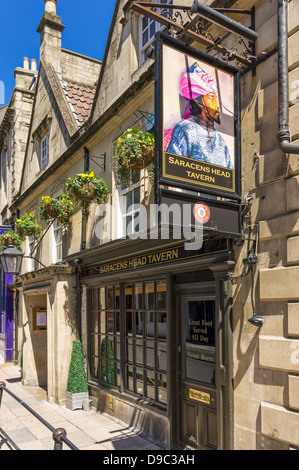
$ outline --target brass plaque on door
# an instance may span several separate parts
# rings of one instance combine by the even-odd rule
[[[200,391],[192,389],[189,389],[189,398],[199,401],[204,403],[209,404],[211,403],[211,397],[209,393],[207,393]]]

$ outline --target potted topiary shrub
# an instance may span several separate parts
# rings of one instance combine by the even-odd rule
[[[43,196],[40,206],[40,214],[41,220],[46,222],[50,222],[54,219],[57,219],[58,222],[65,227],[69,224],[70,218],[74,212],[74,206],[69,196],[63,193],[61,199],[52,198],[49,196]]]
[[[38,237],[42,231],[42,227],[38,224],[37,220],[33,213],[27,213],[21,218],[16,220],[17,233],[22,237],[30,236],[34,236]]]
[[[79,200],[85,203],[88,203],[95,199],[96,199],[98,204],[101,204],[105,199],[109,191],[107,185],[103,179],[97,178],[92,170],[69,178],[66,184],[68,189],[67,190],[69,196]]]
[[[117,140],[116,155],[113,157],[117,164],[117,171],[121,179],[124,180],[128,178],[129,171],[136,171],[146,167],[153,161],[154,155],[154,150],[155,142],[153,134],[147,132],[145,133],[137,129],[127,129],[123,136]]]
[[[81,342],[78,339],[73,341],[73,346],[69,370],[67,385],[67,400],[66,404],[67,408],[73,410],[78,409],[82,409],[83,405],[83,400],[88,400],[88,387],[83,354]]]

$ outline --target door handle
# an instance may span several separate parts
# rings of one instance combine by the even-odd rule
[[[180,344],[178,347],[178,353],[181,353],[182,349],[182,347]]]

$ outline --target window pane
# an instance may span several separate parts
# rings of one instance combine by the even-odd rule
[[[126,216],[126,235],[132,235],[134,233],[133,230],[133,226],[132,215],[128,215],[130,216]]]
[[[143,46],[146,45],[149,39],[148,36],[148,29],[147,29],[143,32],[142,39],[142,44]]]
[[[134,382],[133,367],[131,366],[127,366],[126,371],[126,386],[128,390],[133,391],[134,391]]]
[[[99,359],[96,357],[92,357],[91,362],[91,373],[92,377],[97,379],[99,376]]]
[[[125,290],[126,302],[126,309],[132,309],[133,307],[133,302],[132,289],[132,285],[127,285]]]
[[[155,376],[154,372],[148,371],[147,372],[147,397],[152,399],[154,400],[156,399],[155,388]]]
[[[91,331],[97,333],[99,331],[98,328],[98,311],[91,311]]]
[[[135,171],[132,175],[132,184],[135,184],[139,182],[140,178],[140,171],[138,170],[139,171]]]
[[[102,354],[105,359],[102,359],[102,368],[101,375],[102,379],[106,381],[107,380],[110,384],[114,384],[114,370],[113,351],[113,347],[112,338],[104,338],[102,341]]]
[[[101,311],[100,313],[99,311],[100,323],[100,332],[102,333],[106,333],[106,315],[105,311]]]
[[[162,403],[167,404],[167,378],[166,374],[158,374],[158,400]]]
[[[118,309],[120,308],[120,290],[119,286],[115,286],[115,308]]]
[[[166,283],[163,281],[159,282],[157,282],[156,291],[157,289],[156,296],[157,308],[162,309],[166,309]]]
[[[120,360],[120,337],[116,337],[115,340],[115,358],[118,360]]]
[[[146,365],[148,368],[155,369],[155,345],[154,341],[147,341],[146,344]]]
[[[133,200],[134,204],[140,204],[140,187],[136,188],[133,192],[134,193],[133,196]]]
[[[155,337],[155,326],[154,321],[155,313],[153,312],[145,312],[146,322],[146,336],[149,337]]]
[[[116,312],[115,315],[115,333],[119,335],[120,333],[120,312]]]
[[[145,308],[148,309],[153,309],[154,307],[154,283],[146,283],[145,286]]]
[[[157,366],[158,370],[161,370],[166,371],[167,367],[167,361],[166,346],[166,342],[164,343],[159,342],[158,344],[157,342],[157,362],[158,362]]]
[[[135,290],[134,288],[135,298],[135,303],[134,307],[137,309],[142,309],[143,290],[142,284],[140,283],[136,284],[135,285]]]
[[[108,312],[107,315],[107,332],[113,334],[114,332],[114,314],[112,312]]]
[[[136,211],[134,215],[133,225],[132,229],[132,233],[136,233],[139,232],[140,228],[140,220],[139,211]]]
[[[156,314],[157,322],[157,338],[160,339],[166,339],[167,331],[166,329],[167,325],[166,320],[167,322],[167,316],[166,312],[159,312]]]
[[[143,340],[136,339],[135,344],[135,348],[136,354],[135,358],[136,362],[137,365],[142,366],[144,365],[143,350]]]
[[[143,30],[147,27],[149,22],[149,18],[147,17],[143,17],[142,22],[142,28]]]
[[[107,309],[113,309],[114,307],[114,301],[113,287],[108,287],[107,290]]]
[[[155,23],[153,20],[150,25],[150,38],[154,37],[155,33]]]
[[[143,388],[144,384],[143,369],[139,368],[136,368],[136,393],[143,395],[144,393]]]
[[[133,334],[132,319],[132,312],[126,312],[126,336],[131,335]]]
[[[106,308],[105,293],[105,288],[100,288],[99,291],[99,307],[100,309],[104,309]]]
[[[134,363],[133,362],[133,340],[131,339],[126,339],[126,362]]]
[[[135,323],[135,332],[136,336],[143,336],[143,325],[142,312],[136,312],[134,313]]]

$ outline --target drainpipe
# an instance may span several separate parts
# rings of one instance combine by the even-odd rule
[[[278,79],[279,117],[279,128],[277,136],[282,151],[286,153],[299,154],[299,144],[293,143],[291,142],[291,138],[289,126],[289,93],[288,60],[288,0],[278,0]]]

